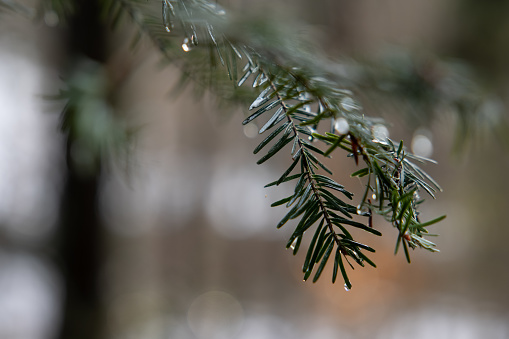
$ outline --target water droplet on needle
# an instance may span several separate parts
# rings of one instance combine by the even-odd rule
[[[337,131],[342,134],[344,134],[348,133],[349,129],[349,125],[348,121],[344,118],[339,118],[335,121],[335,125],[334,126]]]
[[[186,37],[183,42],[182,47],[182,48],[185,52],[189,52],[191,49],[190,42],[189,38]]]

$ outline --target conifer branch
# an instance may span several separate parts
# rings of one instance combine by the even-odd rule
[[[184,75],[230,101],[250,102],[249,110],[257,110],[242,122],[246,124],[268,116],[259,133],[269,133],[254,150],[256,154],[270,144],[269,151],[257,162],[261,165],[292,143],[291,163],[278,180],[269,183],[266,188],[295,180],[294,194],[271,204],[275,206],[284,205],[290,210],[279,223],[278,228],[293,219],[298,223],[287,244],[296,255],[306,231],[313,234],[303,265],[304,281],[315,271],[314,281],[318,280],[334,250],[333,283],[340,270],[347,289],[352,287],[342,258],[352,267],[349,258],[361,266],[365,263],[376,266],[362,251],[375,252],[372,248],[353,239],[347,227],[354,227],[376,235],[382,234],[374,228],[372,218],[374,213],[381,215],[397,229],[395,253],[402,247],[406,258],[410,262],[409,249],[421,248],[435,252],[435,245],[424,237],[428,235],[427,227],[443,220],[445,215],[425,222],[420,220],[418,208],[422,201],[419,194],[424,191],[433,198],[440,186],[416,164],[431,161],[409,153],[403,142],[395,143],[387,137],[378,135],[377,130],[386,123],[380,119],[367,117],[349,89],[354,86],[364,94],[381,82],[388,82],[384,76],[392,72],[380,72],[380,67],[362,67],[364,74],[356,79],[346,77],[337,64],[321,58],[286,32],[279,32],[277,25],[243,22],[241,26],[230,13],[212,1],[200,0],[164,0],[155,8],[147,0],[103,0],[104,18],[115,27],[126,15],[139,27],[133,45],[146,35],[170,63],[177,63]],[[81,100],[103,99],[102,94],[84,91],[70,83],[68,90],[61,93],[68,102],[63,114],[62,129],[88,141],[92,163],[107,153],[117,152],[131,136],[131,132],[108,114],[84,115],[81,111]],[[407,73],[437,99],[431,104],[456,106],[461,123],[460,140],[476,128],[479,121],[488,122],[487,127],[501,135],[500,139],[509,144],[507,136],[507,121],[496,112],[487,117],[483,115],[479,90],[470,86],[469,79],[448,74],[446,80],[460,84],[460,91],[447,91],[440,88],[437,78],[427,77],[417,68]],[[344,195],[351,201],[354,195],[330,177],[332,173],[320,160],[344,151],[360,168],[350,175],[366,179],[364,194],[355,206],[337,197]],[[65,0],[41,0],[40,11],[52,10],[64,21],[74,10],[74,2]],[[0,11],[7,10],[33,17],[36,11],[15,0],[0,0]],[[390,75],[392,83],[406,90],[405,82],[412,79]],[[94,119],[87,130],[77,120]],[[366,223],[354,221],[355,215],[369,219]],[[100,134],[93,128],[98,121],[102,121]],[[325,151],[320,149],[316,141],[327,147]],[[110,110],[105,104],[104,111]]]
[[[401,141],[397,146],[388,138],[379,136],[376,131],[385,124],[382,119],[366,117],[355,100],[336,64],[320,59],[316,53],[306,50],[301,43],[287,34],[278,35],[274,25],[258,29],[256,24],[240,28],[237,22],[222,8],[215,3],[203,0],[161,0],[162,7],[154,8],[145,0],[104,0],[104,17],[115,27],[126,14],[139,28],[134,44],[146,35],[169,62],[177,64],[186,76],[191,76],[196,82],[231,101],[250,102],[249,110],[257,109],[242,122],[247,124],[268,116],[258,133],[269,133],[254,150],[255,155],[267,146],[268,151],[257,163],[261,165],[292,143],[291,164],[277,180],[266,185],[268,187],[295,181],[293,194],[270,205],[285,205],[289,210],[276,227],[281,227],[291,220],[295,220],[297,224],[286,245],[296,254],[306,232],[313,234],[303,264],[304,281],[314,272],[313,282],[318,280],[334,250],[332,277],[334,283],[340,271],[347,289],[352,287],[343,260],[353,269],[350,259],[361,266],[369,265],[376,267],[363,251],[374,252],[373,248],[354,239],[347,228],[352,227],[380,236],[381,232],[373,227],[372,213],[380,214],[397,229],[396,251],[402,246],[409,262],[409,249],[419,247],[436,252],[435,245],[424,237],[427,233],[426,227],[443,219],[439,217],[427,222],[420,222],[418,208],[421,201],[417,192],[422,190],[434,197],[434,192],[441,189],[437,183],[413,162],[427,161],[409,153]],[[366,178],[365,192],[356,206],[344,201],[340,196],[352,200],[354,195],[342,185],[331,178],[332,173],[321,160],[345,151],[361,168],[351,175]],[[365,223],[354,220],[354,216],[368,218]],[[327,147],[325,151],[321,150],[316,141]],[[253,92],[257,95],[253,102]]]
[[[332,221],[331,213],[325,205],[325,200],[322,193],[319,190],[319,185],[318,178],[330,182],[331,179],[316,175],[315,170],[316,166],[311,165],[310,155],[306,149],[306,145],[299,132],[293,120],[290,112],[291,106],[286,103],[273,81],[270,80],[270,87],[274,92],[292,130],[295,137],[295,145],[293,155],[294,161],[301,160],[301,168],[304,170],[300,177],[305,177],[304,183],[309,183],[302,196],[306,196],[306,192],[313,197],[312,201],[318,205],[319,212],[313,220],[321,219],[320,225],[325,225],[329,232],[325,234],[325,240],[330,236],[332,240],[328,242],[322,248],[326,248],[322,262],[326,262],[333,248],[335,242],[338,251],[346,257],[345,253],[348,253],[346,247],[342,244],[340,235],[335,232]],[[303,234],[308,227],[312,226],[312,222],[307,221],[302,228],[298,227],[288,242],[287,247],[293,246],[295,255],[299,249],[296,244],[300,244]],[[305,281],[309,277],[313,269],[313,265],[310,264],[308,257],[303,268]],[[313,282],[317,281],[323,269],[322,263],[316,272]],[[333,282],[336,280],[337,268],[333,274]],[[319,228],[315,231],[315,235],[319,234],[321,230]],[[296,191],[291,201],[300,193]],[[270,79],[269,75],[266,74],[261,70],[265,77]],[[345,272],[345,285],[348,280]],[[317,256],[316,264],[321,256]],[[307,220],[303,216],[301,220]],[[348,289],[352,286],[347,284]],[[311,251],[314,246],[310,246]],[[360,252],[359,248],[355,249]],[[342,233],[341,236],[346,237]],[[350,214],[344,213],[348,216]]]
[[[199,0],[162,1],[162,23],[139,9],[144,5],[135,0],[111,0],[126,11],[170,61],[178,61],[185,71],[199,79],[205,76],[214,80],[224,68],[224,82],[233,82],[235,86],[223,86],[221,82],[213,82],[212,91],[234,93],[246,87],[258,89],[259,94],[249,107],[257,110],[243,121],[245,125],[262,116],[270,116],[259,132],[272,132],[254,149],[255,154],[272,142],[272,146],[257,164],[264,163],[292,142],[292,163],[279,179],[265,186],[276,186],[285,182],[296,180],[293,194],[272,204],[272,206],[286,205],[289,211],[276,227],[281,227],[290,220],[298,219],[297,225],[287,244],[296,255],[306,231],[310,231],[316,224],[303,266],[304,281],[315,271],[314,282],[318,279],[334,249],[333,282],[340,270],[347,289],[352,287],[344,266],[343,257],[353,269],[348,257],[361,266],[366,262],[377,267],[362,251],[375,252],[372,248],[353,239],[346,227],[353,227],[378,235],[382,234],[372,226],[372,213],[381,214],[398,229],[396,251],[402,243],[409,262],[408,248],[421,247],[435,252],[434,244],[423,238],[427,232],[425,227],[442,219],[438,218],[426,223],[420,223],[417,208],[420,202],[417,193],[421,188],[432,196],[438,185],[409,159],[422,160],[407,152],[402,142],[396,147],[390,139],[375,136],[374,131],[383,121],[365,116],[352,97],[352,93],[335,80],[337,76],[313,61],[314,56],[293,53],[294,46],[288,43],[266,47],[260,41],[246,39],[250,34],[236,30],[233,34],[225,10],[211,2]],[[368,177],[365,192],[357,207],[341,200],[333,191],[352,199],[354,195],[328,176],[317,173],[317,169],[333,174],[318,158],[328,156],[337,149],[346,150],[358,166],[361,158],[366,166],[352,175]],[[314,145],[317,139],[330,147],[324,152]],[[337,119],[342,119],[346,126],[339,134],[336,129]],[[330,124],[330,132],[318,133],[325,120]],[[368,218],[368,225],[353,220],[354,215]],[[184,36],[181,47],[175,44],[174,40],[177,35]],[[203,67],[203,60],[208,60],[208,69]],[[376,199],[367,198],[371,191]],[[239,62],[245,62],[244,67],[240,68]],[[252,77],[252,86],[246,85]],[[291,173],[300,167],[297,174]]]

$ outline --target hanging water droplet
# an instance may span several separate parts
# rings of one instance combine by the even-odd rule
[[[199,45],[198,44],[197,34],[196,36],[195,32],[191,37],[191,43],[195,46]]]
[[[348,121],[344,118],[338,118],[335,122],[334,128],[341,134],[345,134],[348,133],[349,129],[349,125]]]
[[[350,291],[350,287],[349,289],[347,285],[345,282],[344,287],[346,291]]]
[[[190,43],[190,39],[186,37],[183,42],[182,47],[182,48],[185,52],[189,52],[191,49]]]
[[[307,130],[308,128],[310,134],[313,134],[317,132],[316,129],[315,129],[312,127],[307,127]],[[308,139],[308,140],[313,141],[315,138],[313,136],[309,136]],[[316,127],[315,125],[314,127]]]
[[[375,200],[377,199],[377,196],[374,192],[372,195],[372,199]]]
[[[358,215],[367,216],[370,214],[368,207],[362,204],[358,204],[356,212]]]

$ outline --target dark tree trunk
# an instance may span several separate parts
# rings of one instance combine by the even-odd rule
[[[104,338],[103,331],[103,317],[100,288],[99,276],[102,259],[103,246],[102,233],[97,211],[98,177],[94,175],[83,178],[73,166],[69,166],[62,204],[59,254],[65,286],[65,296],[63,308],[63,320],[60,338],[86,339],[99,339]],[[72,141],[68,141],[68,149],[72,146]]]
[[[104,261],[103,254],[103,233],[98,213],[98,194],[101,165],[99,159],[93,172],[85,174],[73,164],[71,153],[75,140],[72,129],[67,136],[66,154],[67,170],[62,198],[60,228],[58,232],[58,260],[61,264],[62,274],[65,286],[65,294],[62,312],[63,316],[59,338],[64,339],[101,339],[105,338],[104,326],[105,322],[99,281],[101,266]],[[91,59],[99,63],[104,63],[106,59],[105,38],[105,27],[100,21],[100,0],[75,0],[76,8],[75,14],[69,21],[69,34],[66,42],[68,50],[68,61],[63,72],[69,74],[77,60],[84,58]]]

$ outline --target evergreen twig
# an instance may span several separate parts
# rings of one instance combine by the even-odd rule
[[[162,17],[156,25],[149,14],[140,15],[142,3],[134,0],[113,0],[124,9],[167,57],[182,63],[185,72],[197,72],[199,79],[206,70],[195,65],[195,59],[208,60],[209,69],[214,71],[210,78],[216,77],[217,70],[225,69],[224,82],[235,82],[235,88],[247,88],[249,79],[253,79],[250,87],[258,89],[259,94],[249,107],[257,110],[242,122],[247,124],[263,116],[270,116],[259,132],[271,132],[255,149],[256,154],[271,143],[273,144],[257,164],[264,163],[292,143],[292,163],[279,179],[266,186],[273,186],[290,181],[296,181],[293,195],[271,204],[274,206],[284,205],[290,210],[278,224],[278,229],[294,218],[299,221],[286,246],[296,254],[303,238],[316,224],[303,267],[304,281],[315,271],[313,281],[318,280],[335,247],[333,274],[334,282],[339,268],[347,289],[352,287],[344,266],[343,258],[351,265],[348,257],[362,267],[366,263],[376,266],[362,251],[375,252],[372,248],[354,239],[347,228],[354,227],[376,235],[382,234],[372,226],[372,213],[381,214],[398,229],[396,251],[402,243],[409,262],[408,248],[420,247],[435,252],[435,245],[422,237],[427,234],[426,227],[443,219],[443,216],[422,224],[418,218],[419,191],[424,190],[432,196],[439,187],[435,181],[410,160],[419,161],[423,160],[407,152],[401,141],[397,146],[388,138],[377,139],[373,130],[382,123],[379,119],[368,118],[361,113],[361,107],[355,103],[351,93],[314,62],[308,64],[306,55],[289,57],[292,51],[280,45],[280,50],[268,50],[255,41],[245,40],[249,35],[237,32],[233,35],[224,27],[230,27],[226,11],[212,2],[197,0],[162,1]],[[318,174],[319,169],[333,175],[319,158],[326,157],[338,148],[347,151],[358,166],[362,160],[366,167],[354,172],[354,176],[367,176],[366,190],[357,207],[337,197],[338,192],[350,200],[354,195],[327,175]],[[335,131],[335,123],[340,117],[346,121],[348,128],[340,134]],[[174,40],[177,35],[183,35],[182,52],[177,49]],[[317,132],[325,121],[330,124],[330,132],[324,134]],[[316,146],[316,139],[330,146],[325,152]],[[354,215],[368,218],[367,224],[353,220]],[[233,87],[220,86],[212,89],[219,92],[224,89],[230,93]],[[373,201],[367,197],[373,192]],[[287,56],[287,63],[280,62]]]
[[[434,198],[434,194],[441,187],[415,163],[429,161],[409,153],[401,142],[396,144],[388,138],[377,136],[376,129],[385,124],[382,119],[366,117],[346,85],[347,81],[334,63],[324,61],[286,33],[278,35],[275,26],[244,23],[246,27],[240,27],[234,17],[214,2],[203,0],[163,0],[156,8],[144,0],[104,0],[104,17],[116,27],[125,14],[135,23],[139,30],[134,40],[135,45],[143,35],[150,39],[168,61],[179,65],[184,75],[191,77],[199,84],[230,100],[249,101],[249,110],[257,109],[242,123],[247,124],[264,117],[268,118],[258,133],[269,133],[255,149],[254,154],[267,147],[269,151],[257,162],[261,165],[291,144],[291,164],[277,180],[266,185],[268,187],[295,181],[293,194],[272,204],[276,206],[285,205],[289,210],[276,227],[281,227],[291,220],[298,222],[287,244],[296,255],[306,232],[313,234],[305,257],[303,271],[305,281],[315,272],[314,283],[320,277],[329,259],[334,251],[332,282],[340,271],[347,289],[352,287],[343,259],[353,268],[350,260],[361,266],[367,264],[376,267],[363,251],[374,252],[373,248],[354,239],[348,228],[353,227],[380,236],[381,232],[373,227],[372,213],[380,214],[397,229],[396,253],[401,245],[410,263],[408,248],[422,248],[436,252],[435,245],[424,237],[427,233],[426,227],[444,219],[439,217],[427,222],[420,222],[418,208],[420,202],[419,192],[424,191]],[[363,195],[356,205],[349,203],[354,197],[345,187],[331,178],[332,172],[323,164],[323,159],[344,150],[361,168],[351,175],[366,178],[366,187]],[[45,0],[56,9],[65,8],[63,0]],[[354,220],[354,216],[367,218],[365,224]],[[316,141],[327,147],[325,151],[321,150]],[[336,128],[339,121],[343,123],[343,128]],[[322,132],[326,123],[328,132]],[[253,93],[258,94],[253,102]]]

